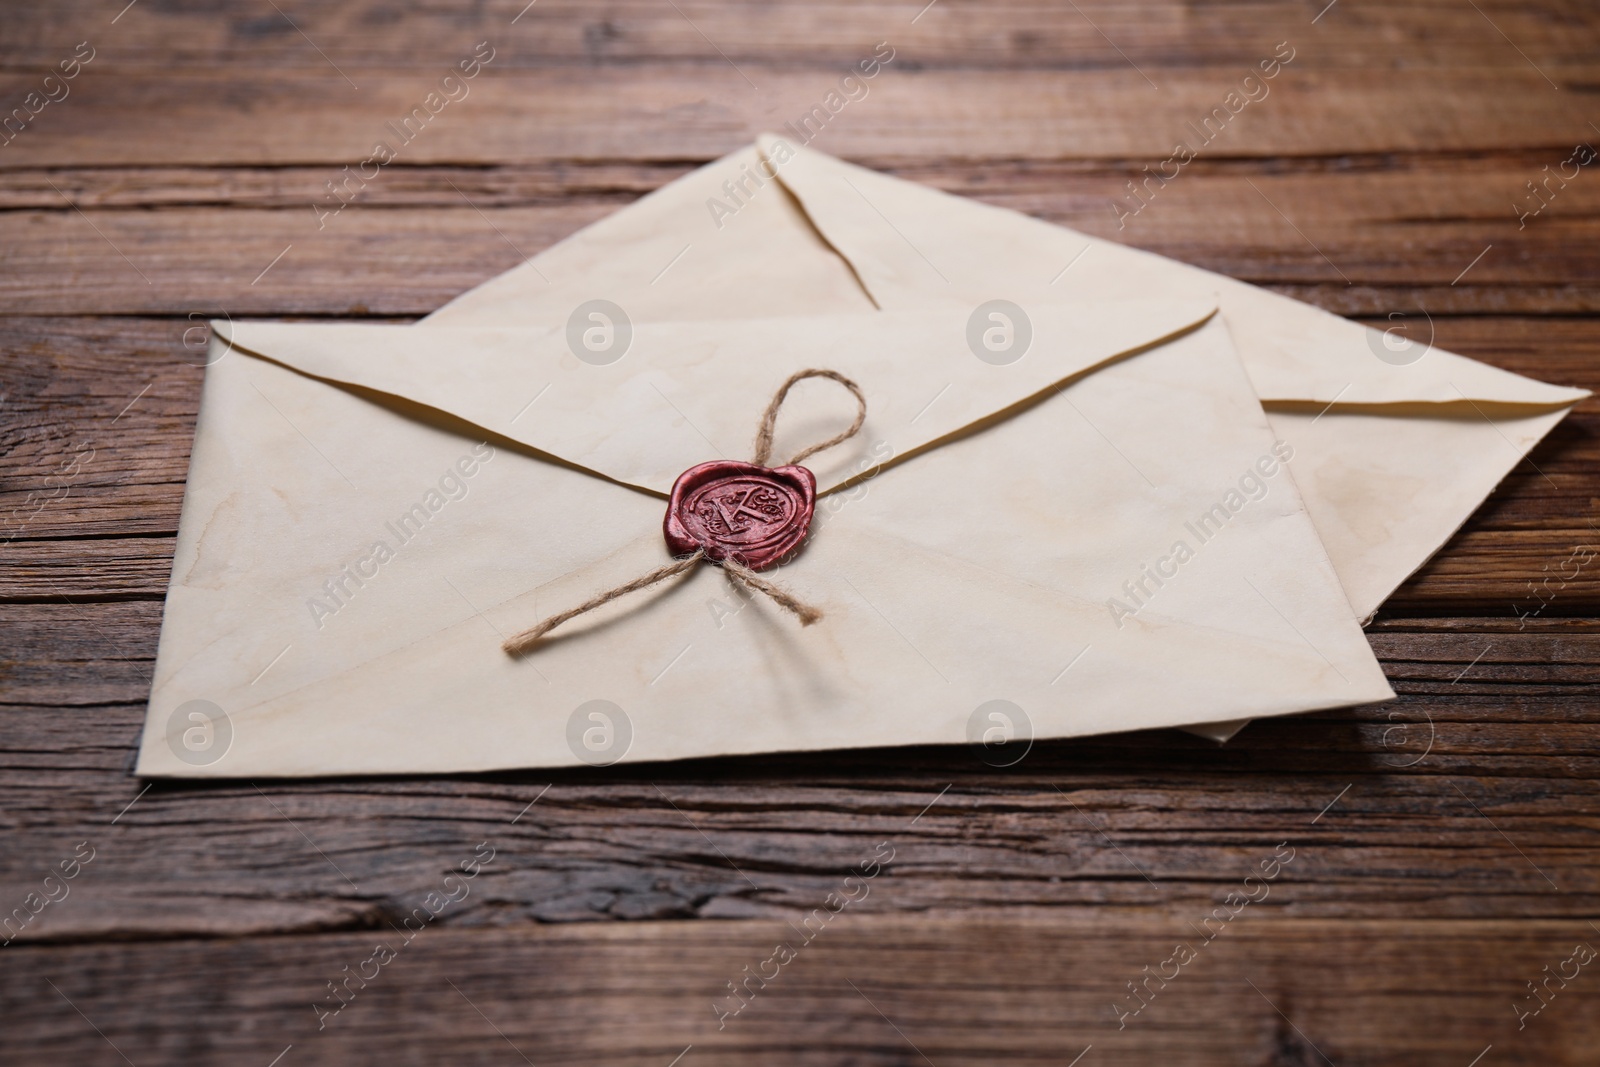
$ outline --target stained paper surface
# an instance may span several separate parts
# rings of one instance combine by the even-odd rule
[[[997,727],[1040,738],[1214,722],[1377,701],[1392,696],[1358,622],[1432,552],[1583,392],[1554,388],[1434,350],[1406,367],[1376,358],[1369,329],[1218,276],[804,152],[790,158],[768,141],[689,175],[471,292],[413,327],[240,323],[220,328],[207,376],[139,772],[151,776],[268,776],[465,771],[794,750],[981,740]],[[832,366],[861,382],[870,406],[862,434],[811,461],[823,493],[808,547],[773,576],[827,616],[807,629],[709,567],[571,622],[524,660],[500,652],[502,637],[666,562],[660,530],[664,496],[679,470],[710,458],[746,459],[765,402],[791,372]],[[779,422],[779,456],[839,430],[854,404],[824,382],[797,387]],[[731,218],[706,209],[726,176],[766,159],[769,178]],[[623,352],[586,350],[584,328],[614,346],[622,329]]]

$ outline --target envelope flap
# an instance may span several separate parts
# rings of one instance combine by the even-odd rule
[[[1130,296],[1182,298],[1218,296],[1253,385],[1262,401],[1353,405],[1480,402],[1553,407],[1580,401],[1588,392],[1546,384],[1432,347],[1434,327],[1425,310],[1375,329],[1222,275],[863,168],[764,134],[758,147],[827,241],[848,260],[876,303],[887,310],[946,304],[969,307],[1003,295],[1034,313],[1054,301],[1116,300]]]
[[[546,329],[419,325],[214,323],[234,348],[327,381],[352,386],[436,410],[623,484],[665,495],[685,468],[713,459],[748,460],[759,419],[777,388],[794,372],[811,367],[832,368],[859,382],[868,400],[867,424],[857,438],[808,460],[824,493],[866,470],[910,455],[1032,398],[1083,372],[1177,336],[1210,318],[1215,302],[1204,298],[1061,304],[1018,324],[949,310],[730,321],[634,324],[622,356],[602,365],[578,359],[566,328]],[[839,431],[855,414],[855,402],[834,383],[806,380],[792,391],[778,422],[775,462]],[[987,330],[1009,339],[1010,349],[997,357],[984,347]]]

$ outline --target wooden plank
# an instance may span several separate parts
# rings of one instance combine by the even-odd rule
[[[205,180],[171,181],[169,171],[12,171],[0,181],[0,236],[13,269],[0,276],[0,314],[301,314],[422,316],[460,292],[630,203],[640,191],[683,173],[684,164],[634,168],[546,166],[510,169],[389,168],[350,209],[321,223],[312,205],[334,170],[217,171]],[[981,165],[901,168],[907,177],[1283,291],[1344,314],[1592,312],[1600,308],[1600,181],[1584,171],[1541,212],[1519,221],[1516,203],[1533,203],[1525,185],[1565,159],[1568,151],[1512,155],[1465,165],[1454,157],[1432,157],[1395,167],[1370,158],[1342,162],[1363,172],[1359,183],[1325,159],[1289,172],[1259,163],[1195,162],[1131,217],[1128,184],[1146,163],[1017,167],[1002,178]]]
[[[105,709],[113,705],[142,703],[148,698],[161,615],[161,603],[147,600],[110,603],[79,603],[60,596],[39,604],[0,606],[0,650],[0,704],[49,706],[49,716],[67,715],[72,708]],[[18,718],[6,717],[0,727],[0,749],[16,760],[25,751],[41,752],[24,743]],[[125,734],[111,744],[124,744],[129,736]],[[107,712],[120,722],[121,711]]]
[[[303,315],[423,315],[465,290],[611,212],[610,206],[579,205],[499,211],[493,225],[471,207],[349,212],[320,233],[309,203],[298,209],[275,211],[196,209],[181,213],[97,212],[93,224],[72,210],[0,214],[0,240],[7,242],[9,263],[0,310],[14,314],[59,314],[64,310],[208,317],[267,315],[288,307]]]
[[[287,209],[310,214],[308,204],[328,196],[325,182],[340,176],[339,167],[324,164],[269,167],[173,167],[155,166],[61,167],[0,169],[0,210],[70,210],[63,194],[81,208],[220,208]],[[469,166],[392,164],[353,204],[385,208],[464,208],[463,193],[479,208],[570,206],[597,203],[620,207],[691,170],[688,162],[651,162],[551,160],[524,163]],[[976,167],[950,172],[934,169],[935,182],[982,176]],[[1542,165],[1529,156],[1498,156],[1502,164]]]
[[[1577,0],[1407,0],[1397,3],[960,0],[773,5],[759,0],[520,0],[472,6],[116,4],[70,0],[8,12],[0,46],[0,105],[15,105],[78,40],[93,39],[97,60],[0,155],[0,626],[0,918],[82,841],[97,850],[70,893],[20,930],[0,971],[0,1061],[8,1063],[205,1063],[964,1064],[1589,1064],[1600,1052],[1588,967],[1525,1023],[1530,983],[1600,938],[1600,752],[1594,744],[1600,603],[1591,567],[1566,578],[1575,545],[1592,545],[1600,408],[1584,404],[1369,628],[1400,699],[1387,705],[1258,723],[1221,749],[1174,731],[1039,744],[1019,766],[997,772],[958,746],[761,757],[574,773],[298,782],[139,783],[128,774],[143,715],[202,372],[183,362],[187,315],[413,317],[697,165],[808,111],[877,40],[893,42],[896,60],[817,137],[820,150],[1269,285],[1347,315],[1429,311],[1441,346],[1548,380],[1599,388],[1595,240],[1600,191],[1587,167],[1523,226],[1513,202],[1595,131],[1600,10]],[[328,230],[318,231],[309,203],[479,40],[492,40],[496,59]],[[1111,204],[1283,39],[1296,59],[1122,230]],[[723,1029],[711,1005],[842,886],[881,841],[896,857],[860,900]],[[495,861],[320,1032],[313,1005],[485,840]],[[1171,953],[1281,841],[1296,851],[1279,878],[1121,1029],[1114,999]]]
[[[1174,730],[1037,744],[1020,765],[995,771],[962,746],[777,755],[576,772],[533,771],[441,779],[142,784],[127,775],[142,721],[158,613],[155,604],[9,606],[0,615],[0,646],[10,650],[0,682],[0,801],[8,847],[0,858],[0,900],[24,896],[42,858],[89,839],[100,857],[67,908],[52,910],[20,932],[19,941],[252,934],[371,928],[438,877],[441,854],[491,836],[507,852],[494,885],[442,925],[804,916],[866,844],[890,837],[900,857],[887,891],[861,904],[862,914],[1184,914],[1208,908],[1223,872],[1247,868],[1260,848],[1288,839],[1303,855],[1274,898],[1298,916],[1413,919],[1591,915],[1600,896],[1600,754],[1593,745],[1600,644],[1594,625],[1533,620],[1525,633],[1378,631],[1373,640],[1402,699],[1389,705],[1258,722],[1223,748]]]
[[[197,411],[202,368],[181,361],[186,356],[203,360],[203,350],[185,347],[185,334],[196,322],[182,317],[174,320],[135,320],[11,318],[0,329],[0,346],[10,355],[0,372],[0,552],[14,574],[28,539],[121,535],[126,558],[156,561],[170,556]],[[84,590],[53,587],[48,578],[38,592],[47,597]],[[87,573],[79,566],[68,566],[80,586]],[[137,541],[152,534],[166,535],[162,543]]]
[[[1207,943],[1193,931],[1206,912],[1157,921],[865,919],[848,906],[809,935],[778,922],[688,923],[501,931],[419,928],[409,945],[387,924],[365,934],[66,946],[48,951],[13,946],[0,982],[0,1012],[26,1025],[8,1027],[3,1039],[14,1062],[241,1064],[345,1064],[520,1063],[606,1065],[834,1065],[1093,1064],[1147,1067],[1151,1064],[1394,1067],[1431,1063],[1584,1064],[1600,1052],[1600,1013],[1592,1012],[1592,968],[1569,962],[1578,943],[1592,948],[1600,936],[1584,921],[1389,922],[1303,920],[1280,909],[1270,896],[1240,911]],[[1548,1002],[1535,999],[1525,984],[1576,966],[1579,978],[1550,980]],[[497,877],[498,857],[465,887],[468,903]],[[865,885],[873,900],[891,878],[881,875]],[[1518,1029],[1518,1007],[1544,1005]],[[460,848],[440,850],[441,868],[455,862]],[[353,975],[337,1000],[327,983]],[[745,1001],[728,991],[749,974]],[[1134,981],[1150,991],[1137,1002],[1126,986]]]
[[[0,153],[0,168],[68,166],[90,159],[102,165],[358,165],[383,138],[406,164],[525,163],[552,159],[667,161],[712,159],[809,113],[836,86],[837,74],[751,64],[735,69],[720,61],[697,67],[649,63],[582,70],[580,93],[569,68],[485,69],[466,98],[446,106],[407,143],[389,129],[422,102],[437,80],[430,75],[386,72],[355,91],[333,69],[262,72],[253,69],[129,71],[90,67],[79,76],[73,95],[53,111],[48,107]],[[907,65],[882,71],[865,98],[842,106],[814,138],[817,147],[838,155],[925,162],[935,160],[1166,159],[1178,139],[1200,140],[1192,130],[1237,87],[1244,72],[1165,70],[1158,89],[1135,70],[1045,71],[914,70]],[[1269,95],[1232,116],[1207,152],[1252,157],[1431,151],[1568,150],[1593,134],[1582,117],[1600,102],[1592,65],[1496,70],[1492,79],[1475,69],[1395,69],[1375,78],[1370,71],[1321,68],[1297,61],[1272,82]]]
[[[486,38],[503,50],[505,65],[591,66],[659,61],[700,61],[848,67],[886,38],[925,67],[943,67],[1156,68],[1163,66],[1250,66],[1283,37],[1320,48],[1326,60],[1343,66],[1385,69],[1398,65],[1507,67],[1524,62],[1496,27],[1541,66],[1590,61],[1600,32],[1593,6],[1578,2],[1482,3],[1481,12],[1445,0],[1337,7],[1312,22],[1324,6],[1275,0],[1189,5],[1166,0],[1062,5],[1043,0],[1010,0],[1002,5],[944,0],[918,18],[923,4],[826,2],[799,6],[763,4],[752,0],[685,0],[675,8],[642,0],[543,0],[530,10],[512,1],[463,9],[411,7],[402,15],[374,0],[328,7],[283,4],[284,12],[241,12],[219,3],[137,8],[111,26],[114,10],[82,0],[19,11],[0,50],[0,66],[28,70],[46,67],[87,35],[118,69],[162,67],[227,67],[249,62],[296,70],[327,70],[330,60],[348,72],[426,70],[452,64],[458,51]]]

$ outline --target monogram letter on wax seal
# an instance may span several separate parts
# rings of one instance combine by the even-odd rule
[[[719,562],[731,559],[756,572],[777,563],[805,539],[814,513],[816,482],[811,470],[798,466],[771,468],[735,461],[713,461],[694,466],[680,475],[673,487],[664,522],[664,535],[669,552],[676,558],[703,549],[708,559]]]

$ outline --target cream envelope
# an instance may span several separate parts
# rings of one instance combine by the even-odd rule
[[[1446,541],[1512,467],[1588,392],[1545,385],[1431,347],[1431,320],[1404,322],[1384,333],[1217,274],[858,168],[767,136],[756,146],[707,165],[451,302],[426,321],[532,325],[556,319],[598,293],[625,304],[635,320],[742,317],[951,304],[969,309],[1000,296],[1031,309],[1065,300],[1217,294],[1273,428],[1298,448],[1293,475],[1353,606],[1363,621]],[[1236,721],[1191,728],[1220,741],[1243,724]]]
[[[702,168],[449,303],[425,322],[530,325],[562,320],[580,301],[600,295],[624,305],[635,322],[948,306],[970,312],[994,298],[1012,301],[1031,316],[1057,303],[1140,298],[1217,299],[1274,432],[1294,446],[1293,478],[1358,617],[1365,619],[1444,543],[1505,476],[1587,391],[1539,383],[1430,346],[1426,319],[1381,332],[1230,278],[865,169],[767,135],[760,144]]]
[[[840,264],[731,310],[764,318],[611,324],[604,360],[569,337],[567,306],[529,326],[479,324],[462,308],[415,326],[220,324],[205,387],[138,773],[151,776],[260,776],[467,771],[790,750],[1063,736],[1295,712],[1392,696],[1282,461],[1292,449],[1275,440],[1211,297],[1060,303],[1033,314],[1027,352],[1006,363],[980,357],[965,308],[797,315],[791,303],[848,294]],[[504,636],[664,563],[663,500],[678,472],[711,458],[747,459],[759,413],[789,373],[820,364],[859,381],[870,407],[862,434],[810,461],[821,493],[810,543],[774,577],[826,616],[807,629],[710,566],[571,622],[522,659],[501,651]],[[778,457],[835,432],[854,414],[853,401],[829,382],[803,382],[779,416]],[[801,228],[763,251],[786,259],[819,239]],[[561,256],[538,261],[562,284]]]
[[[464,295],[412,329],[511,327],[558,335],[576,307],[599,296],[623,305],[644,342],[642,324],[945,307],[970,312],[980,302],[1005,297],[1023,306],[1038,324],[1076,302],[1156,297],[1156,303],[1220,297],[1228,324],[1272,427],[1294,449],[1292,475],[1349,597],[1363,617],[1448,537],[1503,475],[1585,393],[1542,385],[1431,348],[1412,365],[1385,364],[1384,335],[1237,281],[850,166],[805,149],[795,159],[767,138],[765,156],[752,147],[698,170]],[[421,441],[445,452],[486,435],[508,416],[529,435],[529,423],[555,393],[530,392],[531,408],[518,398],[515,413],[483,414],[487,430],[448,420],[379,392],[340,391],[298,394],[307,379],[251,358],[225,359],[210,370],[140,771],[142,774],[322,774],[340,771],[446,770],[574,762],[544,737],[542,749],[506,741],[531,728],[527,714],[456,715],[451,709],[431,716],[406,699],[372,710],[388,698],[371,681],[337,679],[392,638],[390,627],[416,641],[391,684],[429,694],[443,708],[469,707],[484,694],[459,687],[450,695],[452,669],[422,683],[410,673],[410,659],[435,646],[429,625],[483,607],[477,626],[492,639],[660,562],[658,500],[643,503],[644,536],[619,542],[579,524],[548,525],[548,508],[536,505],[520,519],[575,567],[611,545],[608,570],[534,587],[533,603],[514,595],[531,586],[509,561],[531,559],[522,539],[488,532],[500,519],[514,517],[503,500],[496,519],[463,513],[469,500],[481,497],[482,475],[506,468],[475,464],[467,451],[456,460],[475,471],[460,504],[451,499],[439,514],[486,538],[496,561],[486,573],[477,554],[463,562],[487,584],[469,591],[460,581],[447,582],[453,603],[387,579],[413,561],[440,551],[414,535],[349,597],[352,578],[339,579],[337,534],[357,546],[346,554],[359,568],[378,566],[357,556],[364,535],[351,473],[341,468],[360,462],[363,492],[405,497],[388,467],[361,458],[389,451],[399,464],[428,454]],[[713,715],[717,724],[675,721],[672,737],[629,748],[628,758],[957,739],[950,728],[919,734],[929,715],[903,725],[895,714],[865,713],[845,727],[833,716],[757,722]],[[1094,713],[1035,723],[1036,733],[1079,733],[1382,697],[1382,692],[1265,708],[1220,686],[1221,700],[1198,700],[1178,684],[1173,708],[1148,721]],[[298,638],[288,613],[276,635],[265,623],[268,601],[283,600],[273,568],[303,563],[313,594],[337,578],[348,594],[335,613],[323,613],[317,628]],[[699,574],[681,583],[705,613],[718,639],[755,619],[787,648],[793,623],[758,601],[747,606],[716,574]],[[224,728],[240,724],[226,757],[208,753],[209,734],[196,728],[203,750],[168,759],[189,736],[177,710],[202,692],[230,705]],[[940,445],[919,459],[830,499],[844,514],[865,514],[864,507],[933,461],[934,453],[998,436],[994,425],[975,437]],[[1109,647],[1085,637],[1042,700],[1060,699],[1057,690],[1104,684],[1117,675],[1087,671]],[[647,605],[624,603],[606,610],[619,621],[588,620],[572,626],[587,635],[622,633],[638,611],[647,616],[684,597],[677,589],[642,595]],[[706,647],[686,637],[664,657],[652,697],[676,675],[716,687],[720,673],[696,674],[695,655]],[[1126,637],[1134,623],[1185,615],[1176,604],[1192,579],[1187,562],[1182,577],[1114,633]],[[328,450],[323,477],[337,477],[344,496],[305,500],[295,483],[314,476],[302,468],[310,451]],[[870,424],[856,450],[816,458],[871,470],[891,438]],[[785,409],[784,426],[837,428],[837,397],[811,396],[810,417]],[[388,441],[393,425],[349,431],[377,400],[411,420],[404,441]],[[752,406],[738,432],[732,414],[717,440],[732,458],[747,458],[738,442],[747,438],[765,394],[740,401]],[[1091,427],[1102,447],[1127,452],[1127,412],[1104,413]],[[260,418],[247,410],[282,405],[275,437],[255,445],[237,428]],[[529,662],[544,685],[561,685],[553,664],[559,650],[577,647],[564,638],[539,651]],[[1070,590],[1108,599],[1137,572],[1106,563],[1093,590]],[[794,565],[784,568],[779,579],[795,587],[828,538],[821,534]],[[612,655],[578,691],[606,688],[595,679],[643,669]],[[953,375],[930,387],[926,421],[955,395]],[[1072,385],[1059,399],[1067,401],[1097,378],[1121,372],[1119,363]],[[199,552],[210,540],[237,546],[241,559]],[[1136,545],[1112,554],[1138,563],[1162,562]],[[397,741],[390,730],[371,728],[387,720],[426,739]],[[1118,661],[1133,676],[1152,671],[1151,662],[1138,656]],[[663,400],[686,401],[668,382],[651,382]],[[1090,633],[1107,604],[1096,602],[1082,614]],[[1194,345],[1219,323],[1158,351]],[[841,530],[824,500],[817,525]],[[367,384],[374,391],[407,384],[378,376]],[[258,379],[238,377],[226,367],[253,364]],[[992,539],[951,519],[950,532]],[[591,463],[609,450],[605,442],[589,444]],[[482,649],[463,650],[463,664],[481,662]],[[767,389],[794,367],[772,367]],[[567,493],[548,498],[581,508],[583,501]],[[245,575],[259,572],[254,591],[240,591]],[[1192,382],[1196,394],[1216,390],[1214,381]],[[569,716],[581,732],[599,719]],[[241,511],[261,536],[239,529]],[[1319,649],[1351,675],[1342,655]],[[808,350],[804,365],[831,363]],[[1256,592],[1273,593],[1251,570]],[[335,740],[326,732],[337,725],[350,734]],[[253,628],[241,621],[241,613],[264,620]],[[709,428],[713,420],[701,412],[693,422]],[[1208,560],[1224,542],[1206,542]],[[856,596],[869,592],[860,581],[849,588]],[[503,666],[498,660],[482,664],[491,674]],[[388,607],[376,622],[360,618]],[[240,687],[234,675],[256,672]],[[1277,482],[1267,498],[1282,501]],[[884,725],[887,735],[860,733]]]

